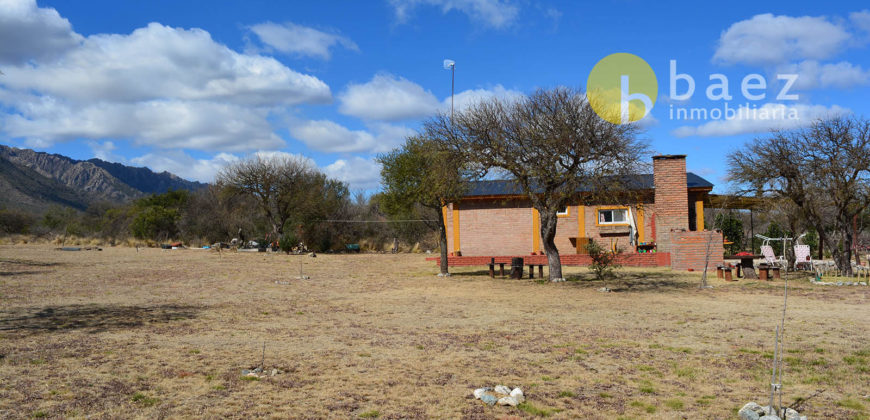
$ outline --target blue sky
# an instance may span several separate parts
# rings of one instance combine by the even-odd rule
[[[357,189],[378,190],[378,168],[372,157],[396,146],[428,116],[449,109],[450,73],[442,68],[444,58],[456,60],[456,101],[458,108],[482,96],[516,97],[540,87],[564,85],[583,88],[594,64],[611,53],[628,52],[647,60],[655,72],[660,86],[656,105],[643,123],[652,148],[659,152],[688,154],[688,168],[717,184],[716,192],[728,191],[724,179],[728,152],[771,129],[796,127],[821,117],[842,114],[868,115],[867,97],[870,90],[870,10],[859,2],[715,2],[698,7],[698,2],[601,1],[592,3],[520,0],[393,0],[364,2],[168,1],[129,2],[0,0],[0,121],[0,142],[85,159],[97,157],[209,182],[223,164],[254,153],[287,153],[306,159]],[[731,108],[780,109],[794,118],[760,117],[683,121],[670,118],[669,107],[721,108],[726,101]],[[669,60],[676,60],[678,72],[690,75],[696,82],[696,94],[683,102],[669,98]],[[739,92],[742,79],[753,72],[762,75],[768,84],[764,100],[745,100]],[[713,73],[726,75],[733,100],[710,101],[703,94]],[[799,77],[790,90],[798,99],[776,100],[783,85],[778,74],[795,74]]]

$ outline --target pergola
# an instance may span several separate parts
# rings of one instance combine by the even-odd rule
[[[755,236],[754,229],[754,223],[753,210],[764,207],[765,197],[756,197],[720,194],[707,194],[707,203],[709,208],[722,209],[749,210],[750,219],[751,243],[751,249],[754,249]]]

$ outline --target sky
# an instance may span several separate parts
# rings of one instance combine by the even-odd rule
[[[428,117],[450,109],[451,73],[442,66],[445,59],[455,60],[455,107],[460,110],[476,100],[493,97],[516,99],[539,88],[566,86],[584,89],[592,67],[612,53],[631,53],[645,60],[654,72],[659,87],[653,108],[641,122],[644,137],[657,154],[687,154],[687,168],[716,184],[714,192],[726,193],[728,154],[773,129],[802,127],[821,117],[870,114],[870,8],[865,2],[746,1],[706,2],[478,0],[288,1],[69,1],[0,0],[0,143],[84,159],[96,158],[168,172],[207,183],[223,165],[254,155],[288,154],[306,160],[356,190],[374,192],[380,188],[377,155],[395,148]],[[697,119],[679,118],[679,109],[698,109]],[[750,110],[727,118],[728,108]],[[688,77],[695,83],[694,93],[688,96]]]

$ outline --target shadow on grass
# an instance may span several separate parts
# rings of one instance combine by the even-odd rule
[[[609,278],[606,280],[599,280],[589,277],[569,279],[569,283],[575,287],[586,288],[593,288],[597,289],[605,286],[615,293],[624,292],[646,292],[651,291],[662,292],[686,290],[699,287],[700,279],[696,282],[690,280],[679,276],[674,273],[665,271],[650,271],[648,272],[636,272],[620,274],[615,278]]]
[[[696,282],[668,271],[658,271],[636,272],[619,273],[616,278],[611,278],[604,281],[595,279],[590,275],[579,277],[575,275],[567,275],[569,286],[581,288],[597,289],[606,286],[613,292],[639,292],[656,291],[660,292],[686,290],[699,287],[700,279]],[[471,269],[452,270],[453,275],[458,276],[483,277],[489,277],[488,269],[479,270]],[[546,272],[543,279],[539,276],[536,268],[534,278],[528,278],[528,268],[525,268],[522,281],[547,282]],[[495,275],[495,279],[510,281],[517,281],[509,277],[509,270],[505,269],[505,277],[501,277],[497,267]]]
[[[23,308],[7,310],[0,310],[0,331],[9,331],[31,333],[47,332],[69,330],[88,330],[92,333],[96,333],[116,329],[140,327],[147,324],[166,323],[171,321],[195,318],[199,308],[193,306],[171,305],[139,306],[93,305],[71,305],[65,306],[34,308]]]
[[[0,271],[0,277],[7,277],[14,276],[25,275],[44,274],[49,273],[52,271],[44,270],[32,270],[28,271]]]
[[[50,267],[63,265],[63,263],[53,262],[48,262],[18,259],[4,258],[0,258],[0,263],[14,264],[19,265],[31,266],[44,267]]]

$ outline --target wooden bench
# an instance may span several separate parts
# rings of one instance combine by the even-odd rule
[[[528,264],[529,268],[529,278],[534,278],[534,267],[537,266],[538,268],[539,277],[543,279],[543,264]],[[495,278],[495,258],[491,258],[491,259],[488,265],[489,269],[489,275],[491,278]],[[505,276],[505,270],[504,268],[506,263],[498,263],[500,267],[500,275],[503,279]],[[521,273],[525,270],[521,267],[519,272]]]

